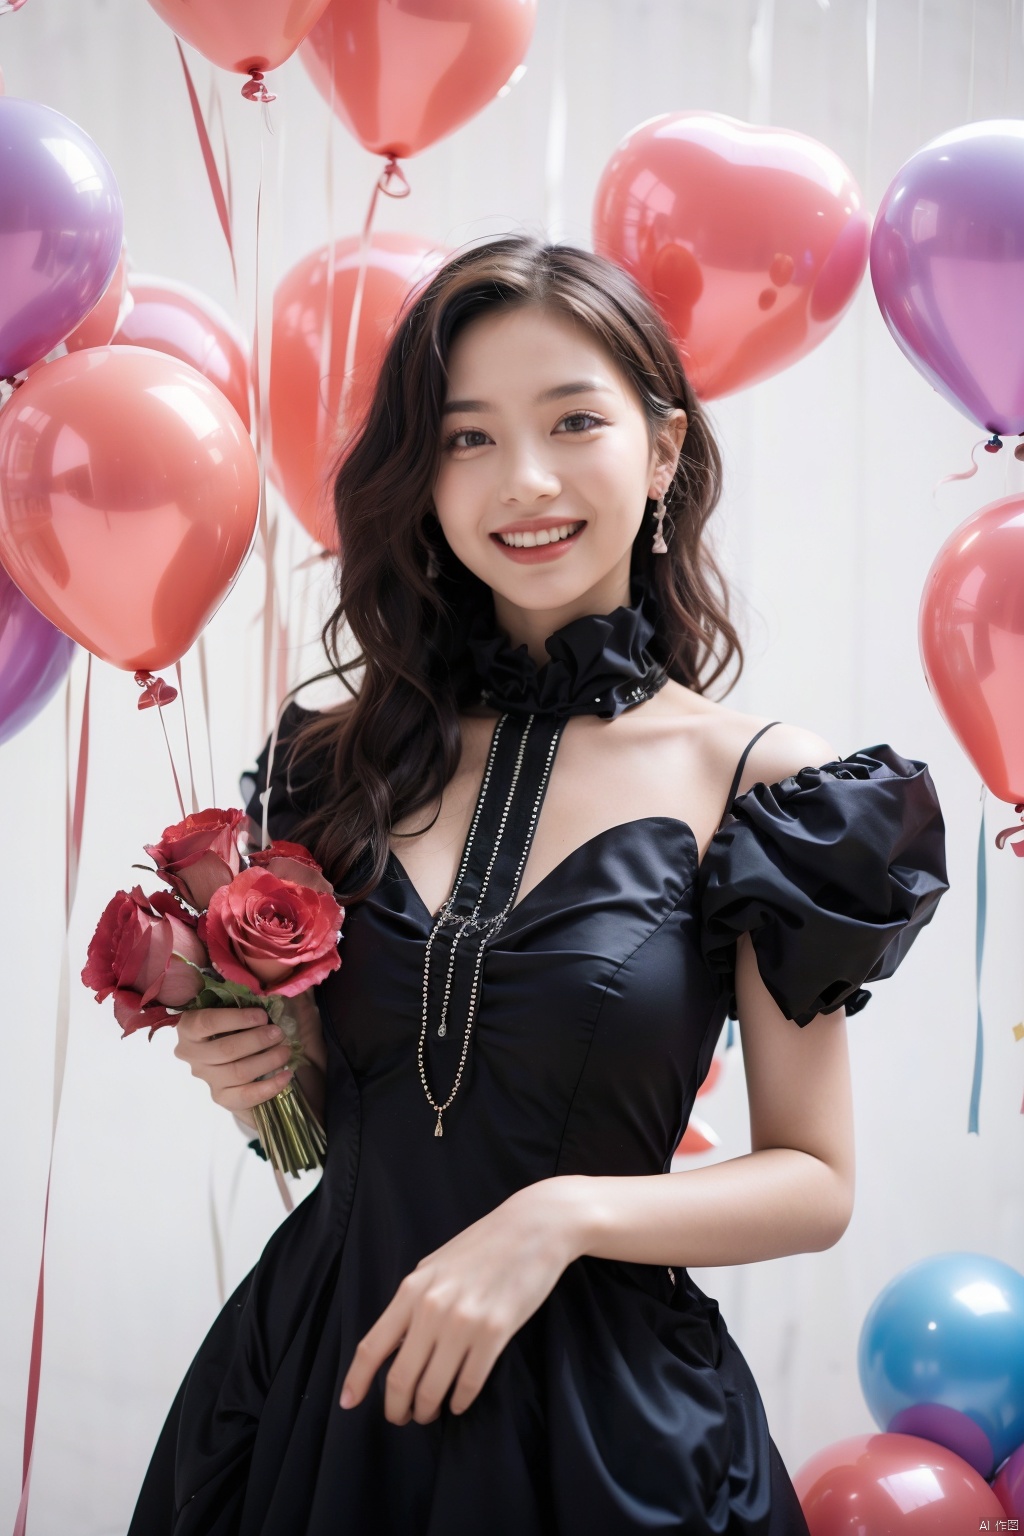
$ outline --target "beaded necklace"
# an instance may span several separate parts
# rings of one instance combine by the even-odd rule
[[[501,710],[494,729],[474,812],[453,887],[433,919],[424,950],[418,1068],[426,1099],[436,1117],[434,1137],[443,1137],[442,1117],[455,1098],[463,1078],[473,1026],[479,1011],[487,950],[496,941],[514,907],[565,724],[571,715],[589,712],[609,719],[653,696],[668,678],[664,668],[652,659],[646,648],[655,631],[641,599],[608,615],[592,615],[572,621],[545,642],[551,660],[538,670],[524,645],[514,649],[486,623],[470,627],[469,648],[482,683],[481,701]],[[432,1015],[437,1020],[435,1039],[444,1040],[455,1010],[465,1018],[460,1059],[448,1097],[440,1103],[431,1093],[424,1062],[424,1048]]]

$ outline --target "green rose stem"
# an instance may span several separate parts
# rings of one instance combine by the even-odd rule
[[[271,1164],[281,1172],[296,1177],[301,1172],[323,1167],[326,1148],[325,1131],[305,1096],[297,1080],[293,1078],[287,1086],[269,1100],[253,1106],[252,1111],[261,1144]],[[259,995],[240,984],[222,980],[215,973],[203,970],[203,988],[188,1005],[188,1009],[260,1006],[273,1022],[281,1028],[292,1049],[287,1066],[293,1071],[308,1063],[299,1043],[297,1023],[287,1011],[285,999],[277,994]]]

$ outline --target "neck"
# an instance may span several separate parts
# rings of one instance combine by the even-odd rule
[[[545,644],[547,638],[575,619],[592,614],[604,614],[631,602],[629,574],[629,555],[624,566],[619,566],[571,602],[554,608],[528,609],[515,604],[498,592],[493,592],[496,625],[507,635],[512,648],[525,644],[531,659],[539,668],[550,659]]]

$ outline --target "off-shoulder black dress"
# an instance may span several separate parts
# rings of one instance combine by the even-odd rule
[[[662,815],[618,824],[581,845],[517,902],[490,948],[463,1081],[438,1137],[416,1064],[424,948],[433,920],[396,858],[371,896],[348,912],[341,944],[342,965],[318,991],[328,1047],[327,1162],[320,1184],[281,1225],[207,1334],[173,1404],[142,1490],[129,1536],[624,1536],[645,1531],[700,1536],[799,1536],[807,1530],[753,1379],[714,1302],[684,1270],[584,1256],[570,1264],[540,1308],[508,1343],[469,1410],[396,1426],[383,1417],[384,1363],[359,1406],[342,1411],[337,1398],[356,1346],[419,1260],[527,1184],[559,1174],[644,1175],[667,1173],[727,1015],[736,1018],[733,971],[737,935],[749,931],[767,989],[796,1026],[842,1006],[855,1015],[870,998],[862,983],[891,975],[946,889],[943,821],[928,767],[881,744],[730,797],[729,809],[702,860],[688,824]],[[269,801],[271,834],[287,839],[303,806],[303,790],[284,781],[282,745],[306,713],[293,704],[284,716]],[[447,1094],[461,1050],[462,1029],[428,1036],[425,1063],[437,1098]],[[263,748],[248,808],[258,821],[268,750]]]

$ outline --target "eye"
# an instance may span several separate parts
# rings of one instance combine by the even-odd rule
[[[466,428],[452,432],[444,441],[443,446],[444,451],[464,451],[481,446],[488,441],[487,434],[480,429]],[[458,441],[461,439],[477,439],[480,441]]]
[[[556,431],[564,427],[569,427],[569,435],[576,435],[591,430],[604,424],[603,418],[592,412],[581,410],[572,412],[559,422]]]

